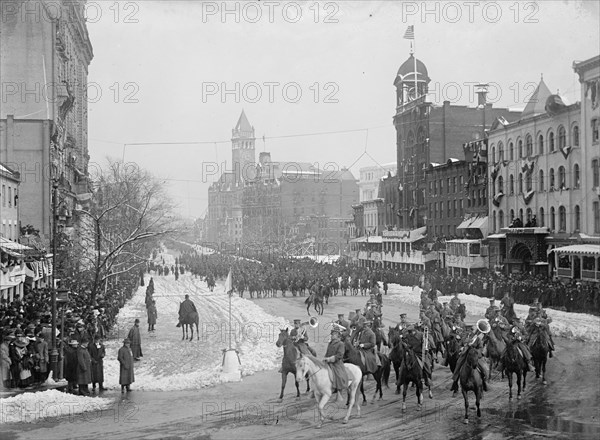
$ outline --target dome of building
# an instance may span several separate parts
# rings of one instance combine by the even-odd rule
[[[394,86],[399,82],[414,82],[415,78],[414,74],[415,66],[415,59],[412,53],[409,58],[401,65],[397,73],[397,75],[394,81]],[[423,62],[416,58],[417,81],[423,81],[429,84],[430,80],[428,76],[428,72],[426,67]]]

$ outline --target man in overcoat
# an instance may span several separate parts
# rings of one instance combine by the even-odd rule
[[[88,350],[88,340],[83,339],[77,349],[77,383],[79,390],[79,395],[89,395],[90,393],[88,386],[92,381],[91,374],[91,357]]]
[[[103,360],[105,356],[105,348],[100,337],[95,335],[94,339],[94,343],[90,344],[89,349],[90,354],[92,362],[92,388],[95,392],[96,386],[97,383],[99,387],[99,391],[104,391],[105,389],[103,386],[104,377],[103,364]]]
[[[155,331],[154,327],[156,323],[157,319],[157,311],[155,303],[155,300],[151,300],[151,304],[147,307],[148,323],[148,332]]]
[[[337,399],[340,400],[342,396],[341,391],[348,388],[348,379],[346,370],[343,361],[345,350],[344,344],[341,340],[341,328],[335,322],[331,331],[331,341],[330,341],[325,355],[324,362],[328,363],[333,373],[333,393],[338,393]]]
[[[131,349],[132,353],[135,361],[139,361],[141,356],[143,357],[141,346],[141,336],[139,326],[140,320],[136,318],[134,322],[134,326],[130,330],[128,336],[129,341],[130,339]]]
[[[363,356],[366,371],[370,373],[375,373],[380,365],[379,357],[375,354],[376,337],[370,326],[372,322],[363,318],[357,322],[357,328],[360,333],[357,342],[358,347]]]
[[[131,341],[128,339],[123,340],[123,346],[119,349],[117,358],[120,364],[120,375],[119,382],[121,386],[121,393],[125,393],[125,388],[129,393],[130,389],[130,384],[134,382],[134,364],[133,355],[130,346]]]
[[[68,381],[67,392],[75,392],[76,387],[77,383],[77,348],[79,344],[76,339],[72,339],[64,349],[64,378]]]

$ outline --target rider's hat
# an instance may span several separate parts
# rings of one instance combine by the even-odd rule
[[[343,327],[336,323],[332,323],[332,326],[331,333],[337,333],[341,334],[342,330],[343,332]]]
[[[344,313],[338,313],[338,318],[343,318],[344,317]]]
[[[296,323],[300,324],[301,323],[301,319],[294,319],[294,323]]]
[[[495,298],[490,298],[489,300],[492,305],[495,301]]]
[[[401,313],[400,316],[402,318],[406,318],[407,314],[405,313]]]

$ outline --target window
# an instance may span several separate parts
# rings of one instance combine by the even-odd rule
[[[533,151],[532,136],[528,134],[526,137],[526,153],[527,157],[529,157],[533,155]]]
[[[453,177],[453,191],[456,195],[457,189],[457,181],[456,177]]]
[[[504,177],[500,176],[498,178],[498,193],[503,192],[503,178]]]
[[[461,199],[459,203],[460,211],[460,215],[462,216],[464,212],[464,210],[463,199]]]
[[[459,178],[459,183],[461,191],[462,191],[463,187],[463,177],[462,174]]]
[[[545,212],[543,207],[540,208],[538,223],[538,226],[543,227],[545,226],[545,222],[544,215]]]
[[[531,208],[527,208],[526,213],[526,220],[527,222],[531,221],[532,217],[532,212]]]
[[[598,143],[600,139],[600,134],[599,132],[600,128],[600,124],[599,119],[594,119],[591,121],[592,135],[592,142],[594,143]]]
[[[505,161],[504,160],[504,152],[503,143],[501,142],[498,143],[498,148],[499,162]]]
[[[513,195],[514,193],[514,176],[511,174],[509,177],[509,191],[510,195]]]
[[[594,202],[593,203],[594,223],[594,232],[596,233],[600,233],[600,202],[596,201]]]
[[[500,229],[502,229],[504,226],[504,215],[502,210],[501,209],[498,213],[498,224]]]
[[[556,228],[555,217],[555,209],[556,208],[552,207],[550,209],[550,215],[549,222],[550,228],[553,232]]]
[[[579,130],[578,125],[574,125],[573,127],[572,134],[573,146],[578,147],[579,145]]]
[[[559,223],[560,231],[566,231],[566,210],[564,206],[560,206],[559,209]]]
[[[432,209],[432,205],[433,204],[429,203],[429,207],[428,214],[429,218],[433,218],[432,216],[433,212]]]
[[[518,158],[523,158],[523,143],[521,139],[518,142]]]
[[[522,173],[519,173],[518,182],[518,190],[519,194],[523,193],[523,177]]]
[[[554,170],[552,167],[550,170],[550,180],[549,184],[550,186],[550,190],[554,190],[555,188],[555,175]]]
[[[433,204],[434,209],[433,218],[437,218],[437,202]]]
[[[456,217],[457,215],[457,200],[454,200],[453,203],[453,216]]]
[[[512,208],[510,211],[510,222],[512,222],[513,221],[515,217],[514,211]]]
[[[491,149],[491,163],[496,163],[496,150],[494,145]]]
[[[493,227],[494,232],[498,231],[497,230],[496,213],[496,211],[493,211],[492,217]]]
[[[538,154],[542,155],[544,152],[544,141],[543,136],[541,133],[538,137]]]
[[[524,218],[523,213],[523,209],[519,209],[519,220],[520,218],[522,222]]]
[[[450,217],[451,217],[451,205],[450,201],[447,201],[447,216]]]
[[[440,188],[440,195],[443,194],[443,179],[441,179],[439,180]]]
[[[574,214],[575,218],[574,219],[574,223],[575,231],[579,231],[580,229],[580,209],[579,205],[575,205]]]
[[[593,160],[592,161],[592,165],[593,183],[593,187],[599,187],[600,185],[600,161],[599,159],[595,159]]]
[[[539,191],[542,192],[544,191],[544,174],[543,170],[540,170],[539,173]]]
[[[514,146],[512,142],[509,142],[508,146],[509,154],[509,160],[514,160]]]
[[[559,187],[561,189],[566,189],[566,183],[565,168],[562,166],[560,166],[558,171]]]
[[[5,207],[6,207],[6,186],[4,185],[2,185],[2,206]]]
[[[527,192],[532,191],[532,173],[527,173],[526,176],[526,190],[529,191]]]
[[[580,172],[579,165],[577,164],[575,164],[573,168],[573,187],[575,188],[579,188],[580,186]]]
[[[562,126],[560,126],[558,130],[558,145],[560,149],[562,149],[566,147],[566,131],[564,127]]]
[[[11,208],[12,206],[12,187],[9,186],[8,189],[8,207]]]
[[[448,195],[451,191],[451,178],[447,178],[447,189]]]
[[[430,194],[433,194],[433,183],[431,180],[429,183],[429,190]]]
[[[554,133],[552,132],[550,132],[548,136],[549,152],[554,152],[555,150],[554,137]]]

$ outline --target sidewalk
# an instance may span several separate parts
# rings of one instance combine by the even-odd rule
[[[25,388],[16,388],[6,389],[4,388],[0,389],[0,398],[4,399],[26,393],[30,393],[41,392],[55,389],[60,391],[64,391],[67,387],[67,382],[57,382],[59,383],[47,384],[45,383],[41,385],[35,386],[33,385],[29,387]]]

